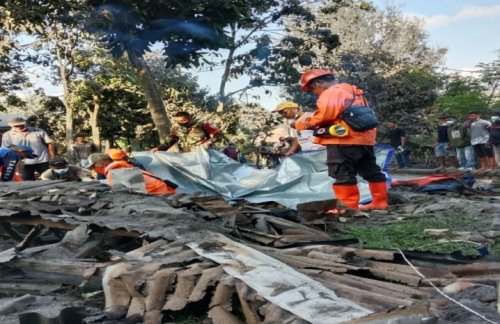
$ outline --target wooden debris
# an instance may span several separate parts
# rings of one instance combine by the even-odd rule
[[[450,233],[450,230],[448,229],[424,229],[423,233],[427,235],[438,236],[446,235]]]
[[[464,290],[468,289],[476,285],[472,283],[465,281],[458,281],[444,287],[443,290],[444,293],[450,294],[457,293]]]
[[[234,315],[222,307],[220,306],[216,306],[212,308],[211,308],[208,313],[208,317],[212,320],[214,324],[243,324],[243,322],[241,321]]]
[[[166,203],[168,198],[132,196],[125,195],[115,202],[113,194],[99,186],[36,183],[35,187],[26,184],[0,189],[0,195],[8,202],[4,209],[0,208],[0,220],[5,233],[20,242],[17,250],[11,249],[0,252],[0,262],[8,268],[20,272],[23,278],[10,276],[0,279],[0,291],[9,292],[14,291],[34,293],[52,291],[68,284],[93,283],[101,276],[105,299],[105,311],[116,321],[134,321],[154,324],[164,322],[163,315],[198,307],[215,323],[305,323],[302,313],[294,315],[296,306],[277,306],[278,301],[272,301],[276,296],[300,287],[283,287],[276,284],[284,275],[285,264],[315,284],[303,287],[319,287],[330,296],[331,290],[356,306],[379,313],[363,318],[368,321],[417,319],[429,313],[428,309],[415,306],[428,301],[434,306],[443,304],[443,300],[406,264],[402,264],[398,252],[326,245],[318,244],[331,244],[331,237],[318,229],[268,215],[267,209],[240,204],[232,205],[217,197],[194,197],[182,203],[184,208],[192,207],[194,211],[179,211]],[[479,283],[498,281],[500,263],[494,262],[459,265],[449,265],[444,262],[435,267],[421,266],[417,269],[435,284],[442,287],[454,282],[443,290],[451,292],[459,285]],[[275,258],[271,263],[281,264],[272,287],[274,292],[268,296],[262,292],[264,287],[254,286],[249,277],[267,258]],[[231,233],[240,242],[230,244],[223,240],[214,243],[207,238],[219,230],[214,227],[202,232],[199,225],[183,232],[172,229],[189,215],[204,228],[209,221],[226,226],[219,233]],[[102,243],[114,245],[109,251],[98,249],[102,253],[82,253],[83,246]],[[49,244],[37,247],[28,247],[38,235],[53,242],[69,230],[61,243]],[[318,217],[317,210],[337,203],[331,200],[320,207],[315,203],[302,210]],[[25,238],[15,230],[17,224],[35,226]],[[120,204],[128,204],[131,198],[130,209],[124,209],[116,214],[105,212]],[[43,284],[43,276],[36,279],[29,277],[41,274],[58,279]],[[227,254],[223,261],[209,254],[215,251]],[[60,229],[59,233],[44,234],[43,227]],[[190,248],[192,242],[199,242],[200,255]],[[281,248],[294,243],[302,243],[293,248]],[[254,263],[246,263],[242,256],[253,259]],[[239,276],[250,273],[244,283]],[[266,255],[248,250],[248,246],[260,251]],[[172,216],[175,222],[161,223]],[[64,256],[52,251],[68,251]],[[313,323],[318,315],[314,314],[309,318]],[[266,276],[259,273],[253,281]],[[152,225],[143,228],[142,222]],[[362,322],[354,319],[351,323]]]
[[[36,297],[28,294],[17,298],[15,298],[7,302],[2,305],[0,305],[0,315],[4,315],[9,314],[14,312],[18,309],[22,309],[23,308],[28,304],[32,302],[36,299]]]

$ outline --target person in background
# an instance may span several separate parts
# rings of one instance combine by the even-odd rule
[[[288,132],[289,138],[290,136],[298,140],[290,146],[290,150],[283,155],[286,156],[290,156],[300,151],[314,151],[326,149],[323,145],[313,143],[313,130],[304,130],[298,131],[293,128],[295,123],[298,121],[301,122],[313,114],[310,112],[304,112],[297,103],[289,101],[285,101],[278,104],[275,109],[276,112],[289,121],[291,121],[289,125]]]
[[[108,149],[105,153],[111,157],[113,161],[124,161],[132,165],[133,166],[145,171],[146,169],[142,164],[132,159],[131,160],[125,151],[120,149],[112,148],[113,149]]]
[[[464,170],[471,171],[475,170],[475,163],[476,165],[474,150],[471,144],[470,133],[470,121],[462,122],[457,122],[455,118],[449,117],[447,120],[447,126],[448,124],[447,132],[450,145],[455,149],[459,166],[459,170]]]
[[[439,170],[446,170],[446,158],[448,157],[450,163],[454,168],[458,168],[458,162],[456,158],[456,153],[454,148],[450,146],[448,135],[448,127],[452,125],[452,123],[448,121],[449,117],[444,115],[439,117],[437,124],[437,136],[435,142],[435,153],[439,166]]]
[[[500,167],[500,111],[494,111],[491,118],[491,124],[489,138],[489,142],[492,146],[496,163],[497,166]]]
[[[231,142],[222,150],[222,154],[223,153],[230,158],[236,161],[239,161],[239,153],[237,148],[235,144]]]
[[[367,101],[362,90],[351,84],[338,82],[335,72],[322,69],[312,69],[303,73],[300,79],[301,90],[311,92],[319,97],[316,103],[317,107],[314,113],[309,117],[295,122],[294,126],[297,130],[312,129],[337,125],[343,127],[348,136],[314,136],[314,143],[326,145],[327,155],[328,176],[336,180],[332,187],[337,199],[341,201],[349,208],[356,210],[379,210],[388,209],[388,196],[386,178],[377,164],[374,149],[376,134],[376,127],[363,131],[354,131],[343,119],[343,112],[352,105],[367,106]],[[359,173],[368,183],[373,200],[369,205],[359,206],[360,194],[357,184],[357,177]],[[332,213],[342,213],[342,210],[331,210]]]
[[[20,168],[19,173],[24,180],[36,180],[35,176],[35,172],[42,173],[49,168],[49,160],[55,157],[55,148],[50,138],[44,130],[38,128],[27,126],[25,118],[16,117],[7,122],[12,129],[3,134],[2,139],[2,147],[8,147],[11,145],[22,145],[31,147],[34,153],[38,157],[32,158],[27,158],[23,159],[22,168]]]
[[[70,165],[64,158],[60,157],[56,157],[49,161],[50,168],[44,172],[40,176],[41,180],[55,180],[78,181],[91,181],[93,180],[90,173],[86,170],[78,166]]]
[[[403,128],[399,127],[397,123],[393,121],[389,121],[387,124],[389,131],[390,146],[394,148],[396,153],[396,160],[399,168],[411,168],[410,150],[406,146],[406,133]]]
[[[169,137],[165,143],[156,147],[151,150],[153,152],[159,151],[180,152],[182,153],[194,151],[197,146],[202,146],[207,149],[220,139],[222,133],[217,129],[208,123],[203,123],[195,121],[191,115],[184,111],[182,111],[175,114],[173,117],[174,124],[172,128]]]
[[[13,181],[19,182],[23,180],[20,176],[16,175],[16,168],[18,163],[23,159],[27,158],[32,159],[37,157],[32,148],[28,146],[20,145],[12,145],[8,147],[0,147],[0,181],[3,182]]]
[[[471,122],[470,127],[470,131],[471,143],[474,149],[475,154],[478,158],[480,167],[476,172],[483,172],[489,169],[494,171],[495,165],[495,161],[492,146],[490,143],[490,130],[491,124],[488,120],[481,119],[481,114],[475,111],[473,111],[468,114],[468,118]]]
[[[172,194],[176,193],[176,185],[171,182],[162,179],[146,171],[141,170],[124,161],[113,161],[109,155],[100,153],[94,153],[89,156],[87,165],[98,174],[104,174],[109,185],[113,188],[113,174],[114,170],[125,169],[131,169],[131,171],[139,170],[142,175],[142,179],[144,183],[144,188],[147,193],[154,195]]]
[[[75,141],[72,147],[72,153],[74,161],[78,162],[79,166],[85,167],[85,164],[89,155],[97,152],[97,148],[95,144],[88,141],[85,136],[81,134],[77,134],[75,137]]]

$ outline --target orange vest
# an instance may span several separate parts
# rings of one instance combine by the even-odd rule
[[[175,189],[167,185],[164,181],[150,173],[146,171],[142,171],[146,191],[150,194],[155,195],[172,194],[177,193]],[[114,161],[106,167],[105,172],[106,178],[110,186],[112,186],[111,177],[108,175],[110,171],[114,169],[127,168],[134,168],[134,166],[130,164],[125,161]]]
[[[306,129],[314,129],[318,127],[326,127],[335,124],[339,124],[349,129],[349,134],[345,137],[314,137],[313,142],[318,144],[327,145],[331,144],[344,145],[375,145],[376,129],[359,132],[352,130],[341,118],[343,111],[352,103],[355,105],[367,105],[362,90],[353,85],[345,83],[341,83],[332,86],[322,92],[317,101],[317,109],[310,117],[303,119],[298,119],[295,123],[295,128],[300,131]]]

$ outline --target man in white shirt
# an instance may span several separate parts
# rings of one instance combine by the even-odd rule
[[[27,158],[23,160],[23,165],[19,172],[23,180],[35,180],[35,172],[41,174],[49,168],[49,160],[55,157],[55,148],[51,140],[45,131],[41,129],[27,126],[25,118],[16,117],[9,120],[8,124],[12,129],[3,134],[2,139],[2,147],[8,147],[11,145],[23,145],[31,147],[37,157],[31,159]]]

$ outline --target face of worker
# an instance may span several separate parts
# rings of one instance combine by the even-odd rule
[[[174,122],[181,127],[188,127],[190,125],[191,119],[183,116],[184,117],[176,117],[174,118]]]
[[[313,86],[311,86],[311,90],[309,91],[318,96],[323,92],[325,91],[325,87],[324,89],[320,84],[321,83],[315,83],[315,85]]]
[[[479,119],[480,117],[480,115],[478,114],[468,114],[468,119],[471,121],[475,121]]]
[[[388,124],[387,122],[387,127],[390,129],[395,129],[397,125],[395,123],[389,122]]]
[[[279,114],[283,117],[287,119],[292,119],[296,117],[298,110],[297,108],[287,108],[280,111],[279,110]]]
[[[22,123],[18,123],[16,124],[12,124],[11,127],[14,131],[19,132],[24,132],[26,129],[26,124]]]
[[[65,165],[61,165],[53,166],[51,167],[54,173],[61,175],[65,175],[68,171],[69,170],[69,166],[67,164]]]
[[[76,143],[84,143],[86,142],[86,138],[84,137],[78,137],[75,139]]]
[[[26,151],[17,151],[17,152],[21,157],[22,158],[24,159],[25,158],[28,156],[28,152]]]

